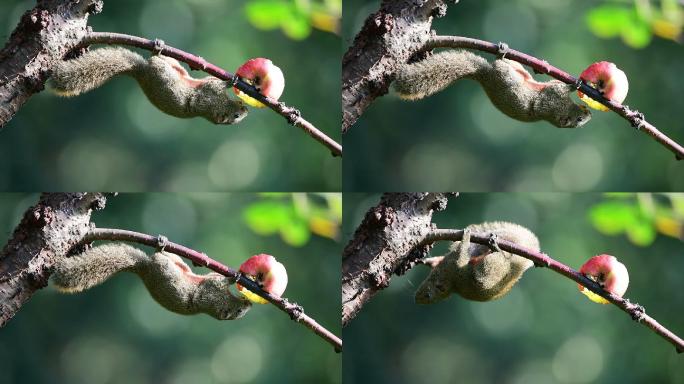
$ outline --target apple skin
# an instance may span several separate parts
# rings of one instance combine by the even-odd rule
[[[591,258],[582,265],[579,272],[600,285],[607,291],[617,296],[622,297],[628,288],[629,282],[629,277],[627,268],[612,255],[602,254]],[[607,300],[585,288],[585,287],[578,283],[579,290],[591,300],[598,303],[605,304],[610,303]]]
[[[260,254],[252,256],[248,259],[240,266],[239,271],[260,285],[262,289],[279,298],[285,291],[288,281],[288,277],[285,267],[272,256],[267,254]],[[262,304],[268,303],[267,300],[253,293],[238,283],[237,286],[239,292],[252,302]]]
[[[627,77],[623,71],[618,68],[613,62],[601,61],[592,64],[583,71],[580,75],[581,79],[599,90],[606,98],[619,103],[623,102],[627,95],[629,87]],[[609,111],[609,108],[578,91],[578,97],[593,109],[604,111]]]
[[[265,58],[255,58],[247,61],[236,70],[236,75],[251,84],[256,88],[264,95],[275,100],[279,99],[283,92],[285,84],[283,72],[270,60]],[[233,89],[236,95],[242,99],[248,105],[259,108],[265,107],[265,105],[234,87]]]

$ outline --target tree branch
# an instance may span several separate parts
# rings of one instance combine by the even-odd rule
[[[99,13],[102,8],[102,0],[39,0],[34,8],[24,13],[19,23],[0,53],[0,129],[6,124],[32,95],[43,90],[47,75],[52,65],[73,49],[78,42],[87,32],[87,23],[89,14]]]
[[[239,272],[226,266],[204,254],[179,244],[171,242],[162,236],[153,236],[128,230],[97,228],[92,230],[83,238],[82,243],[86,243],[98,240],[134,242],[173,253],[191,260],[194,264],[206,267],[239,283],[254,293],[267,300],[281,310],[289,315],[292,320],[305,326],[334,347],[337,352],[342,352],[342,340],[319,324],[312,318],[305,314],[303,308],[295,303],[290,303],[287,299],[275,296],[265,291],[256,283]]]
[[[455,195],[455,193],[386,193],[378,205],[368,210],[364,219],[343,251],[342,270],[342,323],[345,327],[375,294],[389,285],[392,274],[407,270],[406,266],[424,255],[411,252],[431,229],[432,213],[446,209],[448,198]]]
[[[538,266],[546,267],[578,283],[612,303],[630,315],[632,319],[646,326],[675,346],[678,353],[684,352],[684,340],[660,324],[654,319],[645,313],[645,308],[638,304],[633,304],[627,299],[622,298],[604,290],[600,285],[584,276],[570,267],[555,260],[543,253],[520,246],[515,243],[501,239],[497,239],[496,243],[502,250],[513,253],[531,260]],[[426,234],[419,246],[425,246],[441,240],[452,241],[461,241],[463,236],[463,230],[447,229],[434,229]],[[490,234],[471,234],[471,242],[489,246],[491,239]]]
[[[0,253],[0,327],[4,326],[33,294],[37,290],[46,286],[53,264],[66,254],[89,231],[90,217],[93,209],[98,210],[104,208],[107,198],[101,193],[57,193],[42,195],[38,203],[26,211],[21,222],[16,228],[12,236]]]
[[[362,29],[356,36],[353,43],[348,49],[342,60],[342,104],[343,108],[342,131],[346,132],[364,112],[376,98],[387,93],[395,71],[400,66],[407,62],[410,57],[421,49],[430,36],[433,17],[445,16],[448,2],[457,4],[458,0],[383,0],[380,9],[367,18]]]
[[[633,127],[647,134],[676,155],[677,160],[684,159],[684,148],[679,144],[661,132],[653,125],[647,121],[642,113],[631,109],[627,106],[605,98],[599,91],[582,81],[578,90],[604,105],[628,121]],[[502,51],[502,45],[481,40],[457,36],[433,36],[427,42],[422,50],[430,50],[436,48],[468,48],[500,55]],[[549,64],[548,62],[510,48],[504,47],[505,57],[529,66],[539,73],[546,74],[565,83],[577,85],[579,80],[568,73]]]
[[[194,70],[201,70],[231,84],[248,95],[258,100],[283,117],[292,125],[301,129],[314,139],[329,149],[334,156],[342,156],[342,146],[315,127],[312,123],[301,117],[300,111],[263,95],[254,87],[238,77],[207,61],[202,58],[176,48],[166,45],[161,40],[151,40],[135,36],[117,33],[91,32],[81,40],[79,47],[84,47],[93,44],[112,44],[127,45],[148,50],[159,53],[186,63]]]

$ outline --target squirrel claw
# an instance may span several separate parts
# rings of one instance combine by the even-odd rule
[[[506,55],[509,51],[509,45],[503,42],[498,42],[497,45],[498,54],[501,55],[501,58],[505,58]]]
[[[158,55],[162,54],[162,50],[163,51],[165,47],[165,43],[163,40],[159,39],[155,39],[154,42],[153,52]]]
[[[157,246],[160,252],[163,252],[165,247],[168,245],[168,238],[162,235],[158,235],[157,240]]]

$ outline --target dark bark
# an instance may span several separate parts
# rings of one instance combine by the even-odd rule
[[[38,203],[26,211],[22,220],[15,230],[11,238],[0,253],[0,327],[5,325],[31,296],[37,290],[46,286],[52,267],[57,259],[62,257],[90,231],[90,220],[92,209],[103,209],[107,198],[101,193],[58,193],[42,195]]]
[[[367,18],[362,29],[356,36],[352,45],[343,57],[342,84],[342,96],[343,112],[342,131],[346,132],[356,121],[376,98],[387,93],[397,67],[407,62],[410,57],[421,50],[430,37],[433,17],[442,17],[446,12],[448,2],[457,3],[459,0],[384,0],[379,10]]]
[[[427,253],[427,247],[417,247],[433,228],[432,215],[435,211],[441,211],[446,208],[448,196],[456,195],[451,193],[388,193],[383,196],[379,204],[368,211],[363,221],[343,251],[342,270],[342,320],[343,326],[352,320],[365,303],[371,299],[375,293],[389,285],[392,274],[396,273],[401,274],[420,256],[416,252]]]
[[[102,0],[39,0],[34,8],[25,13],[2,50],[0,50],[0,127],[4,126],[33,94],[42,91],[52,65],[76,46],[88,31],[87,27],[88,15],[99,12],[102,7]]]

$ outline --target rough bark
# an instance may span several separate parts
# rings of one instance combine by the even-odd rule
[[[435,211],[441,211],[446,208],[448,197],[455,195],[454,193],[388,193],[383,196],[379,204],[368,211],[363,221],[343,251],[342,270],[342,322],[344,326],[355,317],[359,310],[379,291],[389,285],[392,273],[401,274],[410,267],[411,263],[428,251],[428,247],[417,247],[433,228],[432,215]],[[420,251],[421,255],[415,253]]]
[[[98,13],[102,7],[102,0],[39,0],[34,8],[25,13],[2,50],[0,50],[0,128],[5,125],[32,95],[43,90],[50,69],[55,62],[61,59],[80,42],[81,38],[88,32],[87,23],[89,14]]]
[[[0,328],[7,323],[36,290],[46,286],[54,262],[62,257],[90,231],[90,217],[93,209],[103,209],[107,198],[101,193],[59,193],[42,195],[38,203],[26,211],[22,220],[15,230],[11,238],[0,253]]]
[[[379,10],[367,18],[362,29],[356,36],[352,45],[343,56],[342,87],[343,118],[341,131],[346,132],[356,121],[376,98],[387,93],[395,72],[399,65],[406,63],[412,55],[418,53],[431,36],[431,28],[433,17],[442,17],[446,12],[448,2],[457,3],[459,0],[384,0]]]

